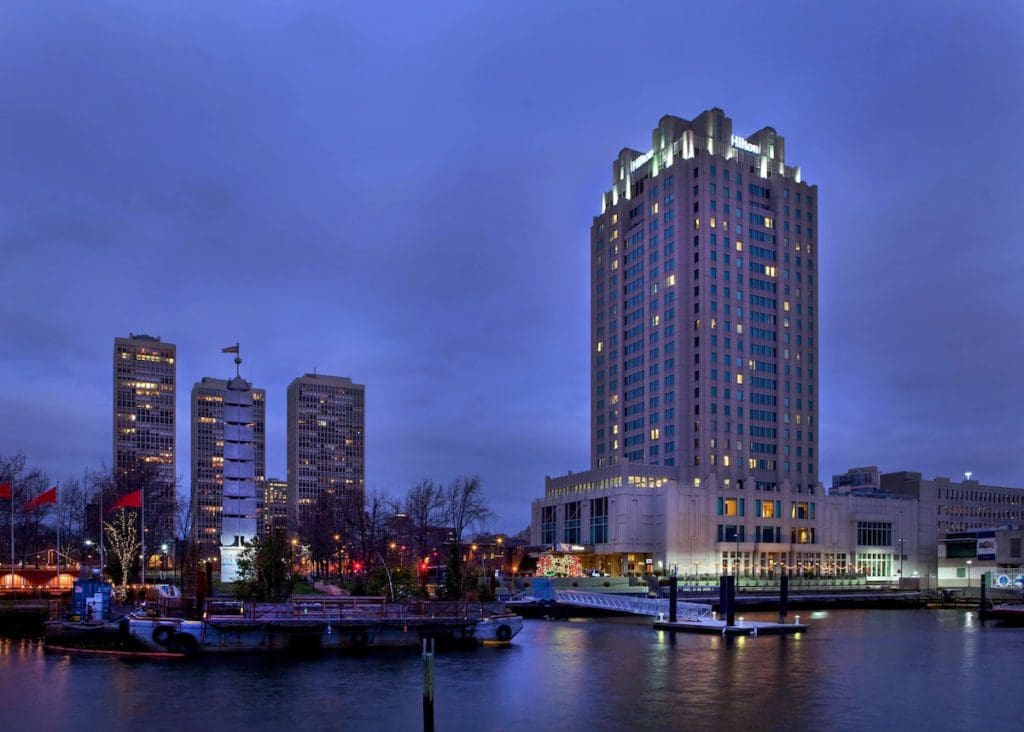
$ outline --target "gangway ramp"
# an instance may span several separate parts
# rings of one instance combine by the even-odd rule
[[[669,600],[570,590],[555,590],[555,599],[559,604],[592,609],[596,609],[654,617],[667,617],[670,611]],[[712,608],[708,605],[684,602],[677,602],[677,615],[679,619],[695,622],[704,622],[712,619]]]

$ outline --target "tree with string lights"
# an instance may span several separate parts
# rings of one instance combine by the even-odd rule
[[[126,588],[132,567],[138,559],[141,546],[137,519],[134,511],[127,508],[121,508],[116,513],[113,520],[105,523],[106,541],[119,566],[121,578],[120,588]]]

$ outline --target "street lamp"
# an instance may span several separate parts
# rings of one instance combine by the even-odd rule
[[[967,586],[970,590],[970,581],[971,583],[970,574],[972,560],[966,560]]]
[[[906,538],[900,538],[898,540],[900,547],[900,562],[899,577],[902,581],[903,571],[903,563]]]

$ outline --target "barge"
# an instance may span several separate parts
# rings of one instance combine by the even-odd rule
[[[261,603],[212,599],[207,601],[202,620],[132,615],[127,618],[128,634],[149,650],[192,656],[214,653],[307,651],[323,649],[362,650],[374,648],[418,648],[423,638],[432,638],[441,646],[504,645],[510,643],[523,627],[522,618],[507,611],[502,604],[485,604],[473,602],[424,602],[390,603],[379,597],[316,597],[277,603]]]

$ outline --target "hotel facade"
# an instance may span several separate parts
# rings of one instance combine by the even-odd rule
[[[611,164],[611,188],[604,192],[590,231],[591,319],[590,351],[591,469],[546,479],[544,497],[532,504],[532,543],[581,554],[585,567],[616,574],[676,571],[682,574],[860,574],[876,580],[916,577],[924,588],[936,584],[939,535],[935,500],[891,479],[877,490],[826,494],[818,480],[819,434],[818,192],[786,158],[785,140],[769,126],[743,137],[735,134],[731,118],[714,108],[690,120],[667,116],[659,121],[646,152],[625,147]]]

